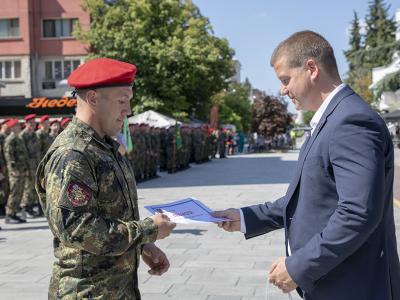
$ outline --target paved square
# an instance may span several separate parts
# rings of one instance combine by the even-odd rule
[[[180,299],[185,300],[230,300],[265,299],[267,271],[272,261],[284,254],[284,239],[282,230],[246,241],[241,233],[224,233],[214,225],[178,226],[170,237],[157,243],[167,254],[171,262],[171,270],[161,278],[148,275],[146,267],[142,264],[139,271],[140,287],[144,300]],[[284,194],[296,165],[297,153],[283,154],[256,154],[237,156],[222,160],[217,160],[201,165],[195,165],[187,171],[171,175],[163,173],[160,178],[139,185],[139,202],[142,217],[149,215],[142,206],[181,199],[190,196],[196,197],[213,209],[222,209],[230,207],[238,207],[273,200]],[[47,290],[53,259],[51,234],[44,219],[37,219],[22,225],[5,225],[4,220],[0,220],[0,225],[3,229],[0,233],[0,299],[47,299]],[[271,286],[270,295],[271,300],[289,299]],[[395,208],[397,235],[400,235],[400,208]],[[297,295],[293,294],[293,299],[300,299]]]

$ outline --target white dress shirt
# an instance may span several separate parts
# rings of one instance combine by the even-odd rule
[[[345,83],[342,83],[333,90],[327,97],[323,102],[314,115],[311,121],[310,122],[310,126],[312,127],[311,134],[312,135],[320,120],[326,109],[331,101],[335,95],[343,89],[346,85]],[[240,220],[241,222],[240,231],[245,234],[246,232],[246,227],[243,213],[241,208],[240,211]],[[288,250],[290,256],[290,251],[290,247],[288,244]]]
[[[320,120],[329,104],[335,95],[347,85],[344,83],[342,83],[333,90],[327,97],[323,102],[315,113],[313,117],[310,122],[310,125],[312,129],[311,131],[311,135],[312,135]]]

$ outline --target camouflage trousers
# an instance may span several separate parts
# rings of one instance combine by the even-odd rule
[[[202,149],[201,145],[197,145],[199,146],[195,147],[195,162],[201,162],[202,158]]]
[[[0,177],[0,207],[5,207],[5,206],[7,202],[9,192],[9,188],[8,175],[3,173],[1,173]]]
[[[38,197],[35,189],[35,185],[34,181],[35,171],[30,169],[29,174],[29,175],[25,177],[24,184],[23,193],[21,202],[21,206],[24,207],[31,207],[36,204],[38,203]]]
[[[24,186],[25,176],[11,176],[10,174],[9,179],[9,194],[7,203],[6,208],[6,214],[9,215],[15,215],[19,210],[22,197],[24,190]]]

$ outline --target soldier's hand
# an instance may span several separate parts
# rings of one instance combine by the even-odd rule
[[[157,214],[153,216],[152,217],[152,218],[154,222],[158,227],[157,241],[158,240],[163,239],[168,236],[169,236],[172,231],[176,226],[176,223],[170,222],[170,220],[167,215],[161,214]]]
[[[160,276],[166,272],[167,272],[170,266],[169,260],[168,259],[165,253],[154,244],[152,243],[148,243],[150,244],[145,244],[143,247],[142,254],[142,258],[145,263],[150,267],[150,270],[147,272],[151,275],[155,275]]]
[[[212,213],[212,217],[213,216],[217,218],[226,218],[230,220],[228,221],[218,222],[218,227],[223,228],[224,230],[229,232],[240,231],[241,224],[240,219],[240,213],[239,209],[238,209],[231,208],[226,210],[220,211],[216,211]]]

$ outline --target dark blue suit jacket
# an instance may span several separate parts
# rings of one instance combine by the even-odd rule
[[[383,120],[352,90],[346,86],[332,99],[315,130],[300,152],[296,173],[285,196],[274,202],[242,208],[247,231],[246,239],[280,228],[285,228],[286,247],[289,241],[292,254],[285,260],[288,272],[304,293],[304,298],[308,300],[373,300],[400,299],[400,265],[397,251],[393,210],[393,180],[394,168],[393,147],[389,133]]]

